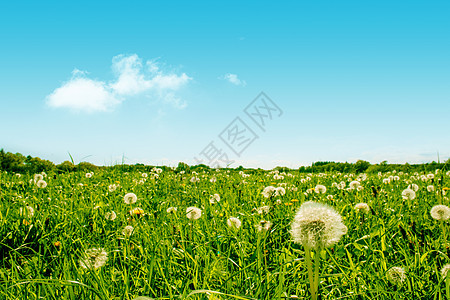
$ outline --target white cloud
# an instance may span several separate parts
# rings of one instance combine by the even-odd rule
[[[236,74],[233,74],[229,73],[220,78],[223,79],[224,79],[235,85],[242,86],[246,86],[246,82],[244,80],[240,80]]]
[[[53,93],[47,96],[47,104],[53,107],[60,108],[70,108],[79,111],[85,111],[89,112],[100,111],[106,111],[111,109],[120,102],[113,93],[110,92],[104,82],[89,79],[80,77],[73,77],[72,79],[65,83],[60,87],[54,90]]]
[[[47,104],[52,107],[73,109],[73,110],[90,112],[111,110],[117,105],[128,98],[139,95],[156,98],[179,109],[186,107],[187,103],[173,93],[186,85],[192,78],[184,73],[180,75],[172,73],[166,73],[161,70],[156,62],[152,61],[147,61],[144,70],[142,60],[135,54],[127,56],[123,55],[115,56],[112,61],[112,68],[115,75],[116,79],[107,83],[103,81],[86,78],[87,72],[76,69],[72,72],[72,78],[61,86],[53,91],[47,98]]]

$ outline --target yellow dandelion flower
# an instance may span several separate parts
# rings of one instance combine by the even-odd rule
[[[136,207],[129,211],[130,215],[141,215],[145,212],[144,211],[142,208],[138,207]]]

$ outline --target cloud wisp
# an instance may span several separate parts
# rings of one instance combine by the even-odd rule
[[[132,55],[119,55],[114,57],[112,61],[112,69],[116,78],[112,81],[108,82],[89,78],[87,72],[74,69],[71,79],[63,84],[46,97],[46,102],[50,107],[59,108],[66,108],[77,111],[90,112],[109,111],[113,110],[116,106],[129,98],[136,96],[144,96],[159,99],[179,109],[186,107],[187,103],[175,93],[193,79],[184,73],[179,74],[163,72],[155,61],[146,61],[144,64],[141,59],[135,54]]]
[[[218,78],[220,79],[227,80],[229,82],[235,85],[240,86],[246,86],[246,81],[239,79],[237,75],[235,74],[228,73],[221,77]]]

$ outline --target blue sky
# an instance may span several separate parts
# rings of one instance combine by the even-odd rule
[[[450,3],[446,1],[312,1],[256,2],[106,1],[60,1],[22,2],[3,1],[0,6],[0,146],[9,151],[38,156],[58,163],[69,159],[69,151],[77,163],[83,160],[108,166],[119,162],[174,165],[181,161],[193,164],[210,142],[238,166],[271,168],[280,165],[295,167],[322,160],[345,161],[367,160],[373,163],[382,161],[418,163],[450,157],[450,83]],[[218,136],[237,116],[259,137],[238,155]],[[266,119],[264,132],[243,111],[263,90],[283,112]]]

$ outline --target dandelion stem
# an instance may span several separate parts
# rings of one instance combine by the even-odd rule
[[[447,277],[446,275],[446,293],[447,299],[450,299],[450,275],[449,273]]]
[[[311,299],[315,300],[317,297],[315,289],[314,282],[313,267],[311,257],[311,251],[309,246],[305,245],[305,255],[308,272],[308,274],[310,286]]]
[[[314,284],[316,295],[316,299],[318,295],[319,277],[319,271],[320,253],[321,249],[319,248],[318,248],[315,253],[315,258],[314,256],[315,261],[314,272]]]
[[[444,250],[447,246],[447,242],[446,231],[444,221],[440,221],[440,225],[441,229],[440,227],[443,237],[444,245]]]

